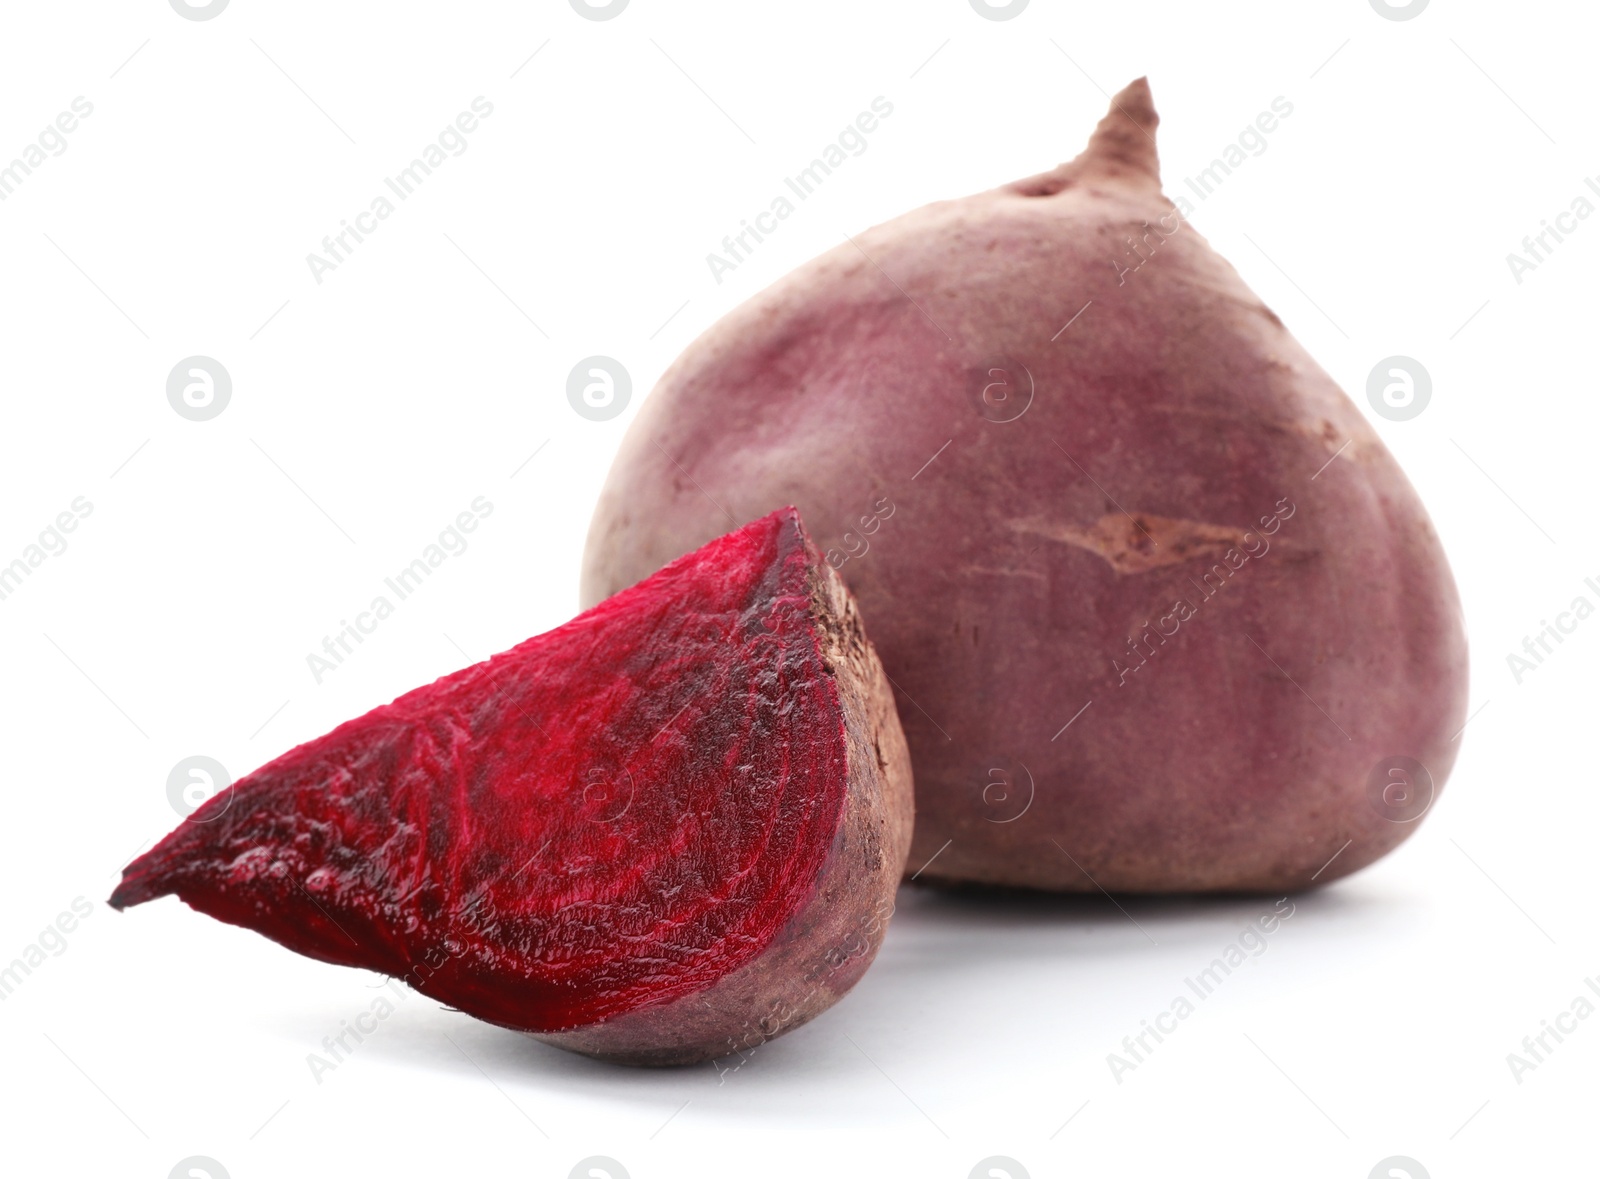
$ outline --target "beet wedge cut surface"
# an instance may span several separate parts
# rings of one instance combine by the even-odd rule
[[[850,594],[809,543],[797,512],[788,507],[713,541],[557,629],[414,691],[272,761],[213,798],[127,870],[110,903],[120,909],[171,893],[211,917],[253,929],[311,958],[383,972],[467,1013],[580,1052],[634,1064],[686,1064],[749,1048],[824,1011],[861,977],[880,943],[909,847],[912,815],[910,763],[890,692]]]

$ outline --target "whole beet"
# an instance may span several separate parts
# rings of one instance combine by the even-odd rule
[[[892,682],[912,754],[917,818],[909,869],[922,880],[968,881],[1072,891],[1279,890],[1326,882],[1371,862],[1405,839],[1446,778],[1465,716],[1467,659],[1458,598],[1436,534],[1406,477],[1352,403],[1161,192],[1153,134],[1158,120],[1143,79],[1121,92],[1080,158],[1031,179],[915,211],[829,251],[740,306],[693,343],[663,376],[626,437],[590,526],[583,599],[593,603],[735,524],[789,502],[799,505],[857,598]]]

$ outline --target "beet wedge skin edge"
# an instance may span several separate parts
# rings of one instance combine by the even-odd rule
[[[747,1049],[813,1018],[855,985],[879,947],[911,842],[911,766],[890,689],[847,589],[810,544],[797,511],[787,507],[709,543],[555,630],[409,693],[279,757],[214,797],[127,870],[109,903],[120,909],[169,894],[220,920],[247,927],[314,959],[383,972],[460,1011],[575,1051],[632,1065],[688,1064]]]

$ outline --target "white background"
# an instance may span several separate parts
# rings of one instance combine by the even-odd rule
[[[583,20],[565,1],[440,5],[236,0],[213,21],[182,20],[164,0],[130,3],[8,4],[0,37],[0,163],[83,95],[95,110],[0,206],[0,563],[10,562],[79,495],[94,511],[0,607],[0,710],[9,766],[0,865],[0,964],[20,955],[80,895],[92,914],[0,1004],[0,1171],[164,1179],[184,1156],[211,1156],[234,1178],[457,1173],[562,1177],[585,1155],[614,1157],[634,1176],[966,1176],[981,1157],[1005,1154],[1042,1176],[1267,1174],[1362,1179],[1385,1156],[1410,1155],[1434,1177],[1561,1174],[1592,1158],[1600,1020],[1591,1018],[1518,1084],[1505,1059],[1600,974],[1594,918],[1596,619],[1517,684],[1505,657],[1600,576],[1596,539],[1595,218],[1518,284],[1505,258],[1600,176],[1589,7],[1436,1],[1415,20],[1383,20],[1367,2],[1078,4],[1036,0],[1014,20],[982,20],[966,1],[633,4],[614,21]],[[628,1071],[572,1056],[411,997],[337,1070],[313,1081],[305,1057],[374,1000],[377,978],[312,962],[167,901],[119,916],[102,904],[122,864],[176,822],[165,779],[180,758],[207,754],[238,774],[406,690],[569,618],[587,517],[616,444],[661,369],[719,315],[809,257],[911,207],[1033,174],[1077,153],[1113,90],[1148,72],[1162,116],[1159,144],[1172,193],[1282,95],[1295,111],[1192,219],[1370,415],[1429,506],[1458,576],[1473,648],[1472,720],[1453,780],[1414,838],[1382,862],[1315,895],[1142,1066],[1115,1082],[1105,1058],[1173,999],[1271,900],[993,899],[907,890],[875,968],[844,1003],[731,1071]],[[305,658],[478,495],[495,506],[470,543],[319,685]],[[880,94],[895,110],[824,187],[719,286],[704,259]],[[305,259],[480,94],[495,110],[421,190],[318,285]],[[1408,423],[1378,419],[1363,396],[1369,370],[1392,353],[1416,357],[1434,378],[1432,404]],[[584,421],[565,400],[567,371],[600,352],[633,374],[634,404],[613,422]],[[217,358],[233,376],[233,400],[214,421],[185,421],[166,402],[168,371],[194,353]]]

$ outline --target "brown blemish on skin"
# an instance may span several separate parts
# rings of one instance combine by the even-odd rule
[[[1385,453],[1375,435],[1358,425],[1353,432],[1346,433],[1325,417],[1294,422],[1289,428],[1292,432],[1313,441],[1330,460],[1336,455],[1340,462],[1351,461],[1366,463],[1380,461]]]
[[[959,571],[962,575],[977,576],[1012,577],[1023,577],[1046,581],[1048,577],[1042,570],[965,564],[959,567]]]
[[[1183,519],[1176,519],[1145,513],[1126,514],[1119,512],[1105,514],[1088,526],[1031,519],[1011,521],[1012,531],[1041,536],[1085,549],[1103,558],[1119,574],[1139,573],[1201,557],[1220,556],[1230,548],[1243,547],[1247,530]]]

